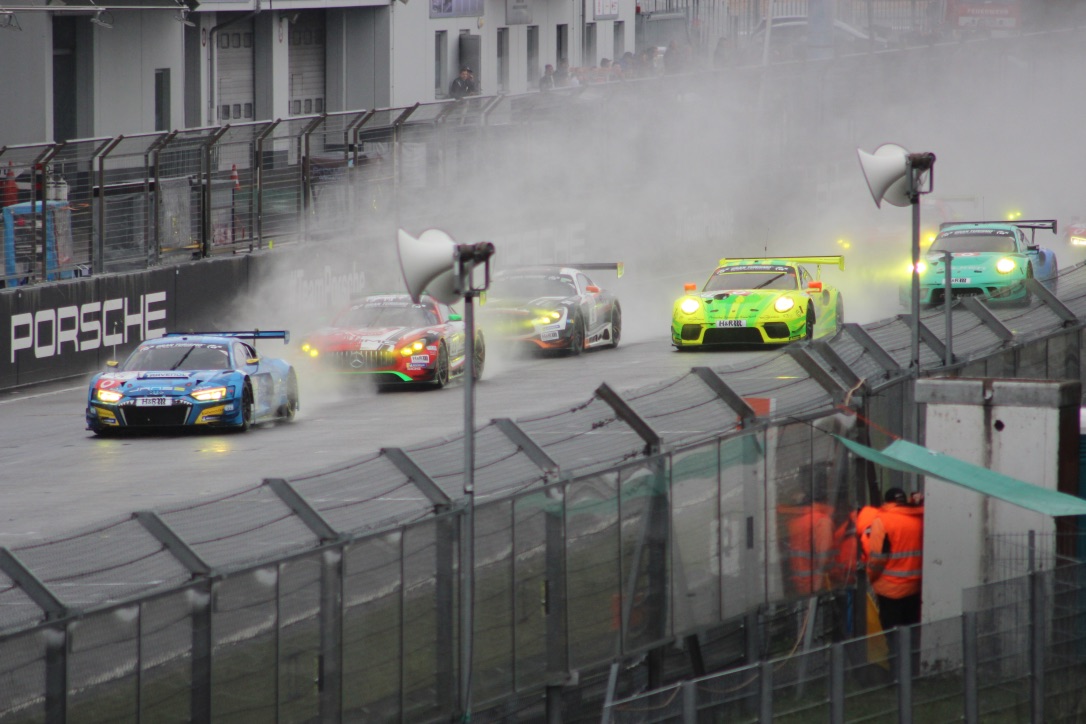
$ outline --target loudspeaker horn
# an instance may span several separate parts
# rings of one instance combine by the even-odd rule
[[[418,303],[423,293],[428,293],[443,304],[452,304],[460,300],[463,295],[456,289],[457,275],[457,244],[443,231],[436,229],[428,229],[415,238],[401,228],[398,232],[398,254],[401,270],[409,293],[414,302]]]
[[[871,154],[859,149],[857,150],[861,167],[868,186],[877,206],[881,208],[881,202],[885,201],[893,205],[902,207],[910,205],[908,193],[908,181],[906,174],[908,151],[899,145],[888,143],[881,145]]]

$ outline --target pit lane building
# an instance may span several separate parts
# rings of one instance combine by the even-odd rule
[[[96,4],[89,0],[25,0],[0,4],[0,62],[7,94],[0,106],[0,140],[7,145],[207,127],[347,110],[399,107],[442,98],[462,65],[471,65],[485,95],[522,93],[535,87],[545,65],[566,57],[572,66],[591,66],[634,49],[635,0],[208,0],[184,4],[177,0],[130,0]]]

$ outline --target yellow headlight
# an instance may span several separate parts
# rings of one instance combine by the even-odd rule
[[[319,351],[315,348],[310,348],[308,351],[309,356],[314,358],[318,356],[319,355]]]
[[[413,350],[410,345],[403,347],[400,351],[401,356],[408,357],[413,354]]]
[[[996,266],[997,271],[1004,274],[1012,272],[1016,267],[1014,260],[1009,258],[1002,258],[997,261]]]
[[[1070,239],[1070,243],[1075,246],[1086,246],[1086,237],[1078,236],[1072,236]]]
[[[311,349],[311,345],[308,343],[303,343],[301,347],[302,352],[309,352]]]
[[[691,298],[685,298],[680,305],[680,310],[687,314],[691,314],[699,310],[701,306],[698,300]]]
[[[97,399],[103,402],[110,403],[114,403],[120,400],[125,396],[121,393],[113,390],[98,389],[96,393]]]
[[[216,387],[196,390],[192,393],[192,397],[199,401],[214,401],[224,399],[227,395],[227,388],[223,387]]]
[[[789,311],[795,306],[795,302],[791,297],[781,296],[774,303],[774,308],[777,312],[782,313]]]

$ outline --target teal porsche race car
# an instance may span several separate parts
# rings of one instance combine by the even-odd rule
[[[970,221],[942,223],[937,236],[918,264],[921,306],[940,305],[946,296],[947,277],[946,258],[950,256],[949,283],[951,297],[976,296],[987,302],[1021,302],[1030,300],[1030,293],[1023,281],[1033,277],[1050,288],[1054,287],[1058,270],[1057,258],[1053,250],[1038,245],[1033,237],[1038,229],[1056,233],[1056,220],[1017,220],[1013,221]],[[910,278],[899,288],[902,305],[907,305],[911,297],[911,263]]]
[[[844,268],[844,256],[790,257],[734,259],[724,258],[700,291],[692,284],[685,284],[685,295],[674,302],[671,330],[672,345],[680,350],[710,346],[777,345],[835,334],[843,322],[844,308],[840,292],[820,280],[820,265],[829,264]],[[816,273],[813,277],[804,264],[816,265]]]

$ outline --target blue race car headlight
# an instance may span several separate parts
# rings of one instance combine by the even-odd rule
[[[202,402],[222,400],[228,396],[228,391],[226,387],[216,387],[212,388],[206,388],[193,391],[191,396],[195,399]]]
[[[100,401],[107,403],[116,403],[125,396],[121,393],[113,390],[99,389],[96,392],[96,398]]]

